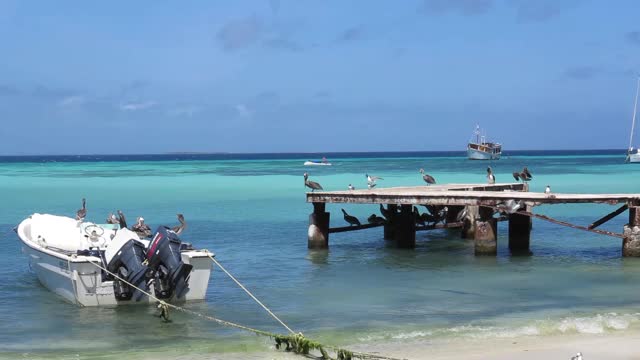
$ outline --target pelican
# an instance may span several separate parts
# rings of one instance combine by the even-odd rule
[[[421,168],[419,171],[422,175],[423,179],[428,185],[432,184],[436,184],[436,180],[430,175],[426,174],[425,173],[424,169]]]
[[[545,194],[549,194],[551,193],[551,189],[549,185],[547,185],[545,190]]]
[[[180,225],[174,226],[171,230],[177,234],[178,235],[179,235],[184,231],[187,226],[183,214],[177,214],[178,221],[180,222]]]
[[[521,180],[524,182],[530,181],[532,178],[532,176],[527,167],[525,166],[521,172],[515,172],[514,171],[513,176],[516,181],[520,181]]]
[[[354,225],[360,226],[361,224],[359,220],[354,216],[350,215],[343,209],[341,209],[343,214],[344,214],[344,220],[350,224],[351,225],[349,226]]]
[[[468,214],[468,210],[466,206],[457,214],[456,219],[457,222],[460,222],[466,219]]]
[[[142,217],[138,217],[137,220],[136,224],[132,225],[132,230],[138,234],[140,238],[146,238],[151,236],[152,235],[150,227],[146,224],[145,225],[144,218]]]
[[[127,228],[126,218],[121,210],[117,210],[119,224],[121,229]]]
[[[417,208],[414,206],[413,208],[414,220],[417,225],[426,225],[424,219]]]
[[[376,214],[371,214],[367,219],[369,223],[374,224],[383,224],[386,222],[385,218],[377,216]]]
[[[508,214],[512,214],[516,212],[522,207],[522,203],[520,201],[516,201],[512,199],[509,199],[500,204],[499,204],[495,207],[497,207],[499,212]]]
[[[368,186],[369,191],[370,190],[376,186],[378,184],[374,183],[368,183],[367,188]]]
[[[86,216],[87,211],[86,210],[86,201],[84,197],[82,200],[82,208],[76,211],[76,220],[84,220],[84,219]]]
[[[367,182],[370,184],[376,184],[374,183],[378,180],[385,180],[381,177],[375,176],[368,175],[370,174],[365,174],[366,178],[367,178]]]
[[[322,186],[318,183],[313,181],[308,180],[308,173],[305,172],[304,175],[304,182],[305,186],[311,188],[313,193],[314,190],[323,190]]]
[[[108,218],[107,216],[106,223],[109,224],[118,224],[119,222],[118,218],[113,213],[109,213]]]
[[[583,358],[581,352],[578,352],[576,355],[571,358],[571,360],[583,360]]]
[[[487,178],[488,184],[495,184],[496,181],[495,176],[492,171],[492,169],[489,165],[487,168]]]
[[[348,185],[348,190],[355,190],[355,187],[351,184]]]

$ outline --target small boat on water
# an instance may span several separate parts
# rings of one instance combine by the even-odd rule
[[[467,149],[468,158],[472,160],[496,160],[500,159],[502,147],[499,143],[490,142],[486,141],[486,136],[482,134],[479,125],[477,125],[471,139],[468,144]]]
[[[634,149],[632,145],[633,145],[633,139],[635,128],[635,124],[637,111],[638,95],[640,91],[640,76],[637,83],[636,95],[634,103],[634,108],[632,118],[632,125],[631,129],[629,145],[625,162],[632,163],[640,163],[640,152],[638,148]]]
[[[306,166],[331,166],[332,164],[324,157],[319,161],[309,160],[305,161],[304,164]]]
[[[130,285],[131,284],[170,303],[204,299],[208,286],[212,263],[210,258],[213,254],[205,250],[195,250],[190,244],[182,242],[176,233],[168,227],[160,226],[150,239],[141,239],[137,233],[117,224],[98,224],[63,216],[35,213],[20,223],[15,230],[23,245],[23,251],[28,257],[30,267],[44,286],[72,303],[84,306],[109,306],[136,303],[149,303],[155,300]]]

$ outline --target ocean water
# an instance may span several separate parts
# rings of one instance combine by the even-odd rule
[[[326,189],[346,189],[349,182],[358,188],[366,187],[365,173],[382,176],[379,187],[423,185],[418,168],[422,167],[440,183],[484,183],[487,163],[469,161],[460,153],[402,153],[350,154],[331,154],[332,167],[303,167],[302,161],[322,154],[187,155],[23,157],[0,157],[0,243],[3,249],[0,260],[0,358],[68,359],[162,358],[225,358],[226,354],[259,354],[270,349],[271,341],[173,310],[171,323],[162,323],[155,315],[154,307],[82,308],[69,304],[41,286],[31,271],[12,228],[33,212],[74,215],[82,197],[87,198],[88,220],[102,222],[109,212],[122,209],[130,221],[141,215],[152,225],[175,225],[175,213],[183,213],[190,224],[182,239],[215,252],[218,260],[296,331],[329,344],[365,348],[369,344],[442,340],[464,338],[473,339],[635,331],[640,329],[640,292],[637,287],[640,276],[640,259],[621,257],[621,240],[567,228],[534,219],[531,244],[532,256],[515,258],[507,250],[507,223],[500,223],[497,257],[474,257],[472,241],[461,239],[458,230],[419,231],[415,250],[396,249],[383,239],[381,228],[331,235],[329,251],[307,250],[308,215],[313,207],[305,201],[302,173],[306,171]],[[583,152],[515,152],[491,163],[498,182],[512,182],[510,173],[527,165],[534,175],[530,190],[541,191],[549,184],[554,192],[600,193],[640,193],[640,165],[623,164],[624,151],[587,151]],[[269,331],[285,331],[217,269],[212,273],[206,301],[185,304],[191,310]],[[533,211],[585,226],[618,206],[585,204],[536,207]],[[333,226],[346,225],[340,213],[341,207],[362,220],[378,210],[375,205],[328,205]],[[627,220],[626,213],[605,224],[602,228],[620,233]]]

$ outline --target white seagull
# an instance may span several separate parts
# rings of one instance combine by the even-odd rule
[[[549,194],[551,193],[551,189],[549,185],[547,185],[545,190],[545,194]]]
[[[348,190],[355,190],[354,186],[351,184],[348,185]]]

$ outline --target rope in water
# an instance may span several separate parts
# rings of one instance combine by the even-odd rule
[[[159,303],[158,307],[161,311],[161,317],[168,322],[168,309],[171,308],[189,314],[215,322],[221,325],[228,326],[247,331],[255,334],[269,337],[275,340],[277,350],[283,345],[286,346],[285,350],[292,351],[299,354],[308,355],[310,350],[319,350],[323,359],[333,360],[324,349],[329,349],[337,353],[335,360],[349,360],[355,358],[367,360],[403,360],[396,358],[359,352],[355,352],[333,346],[323,345],[317,342],[306,339],[302,333],[294,333],[291,335],[283,335],[257,329],[217,318],[172,304],[166,302],[158,298],[153,294],[140,288],[107,269],[99,264],[89,261],[93,265],[135,289],[146,295]],[[209,255],[213,262],[221,268],[227,275],[231,276],[231,274]],[[260,302],[263,307],[277,319],[277,317]],[[290,332],[292,330],[278,319]],[[237,284],[241,285],[236,279],[232,277]],[[257,298],[250,294],[254,298],[257,302]],[[245,291],[249,292],[242,286]]]

